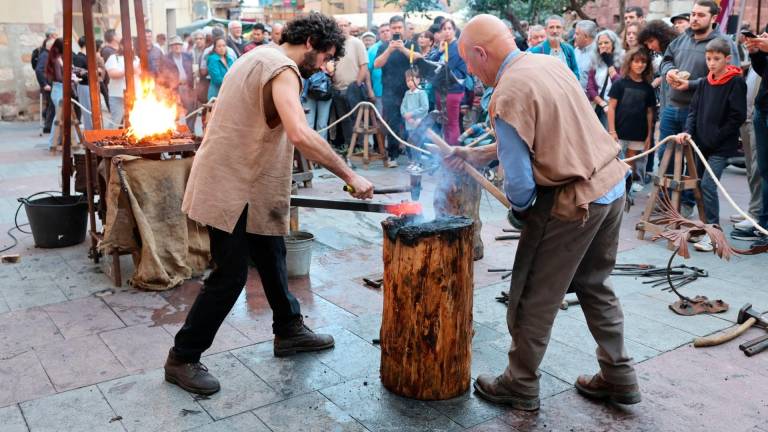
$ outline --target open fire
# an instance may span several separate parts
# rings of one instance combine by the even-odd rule
[[[126,137],[132,142],[138,142],[143,140],[164,139],[170,139],[176,130],[176,123],[177,111],[175,101],[160,100],[155,91],[155,82],[151,79],[141,79],[141,90],[137,95],[128,117],[130,126],[125,132]]]

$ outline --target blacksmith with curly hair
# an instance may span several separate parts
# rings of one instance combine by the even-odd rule
[[[288,290],[284,236],[288,234],[290,195],[294,145],[309,159],[320,163],[352,187],[356,198],[364,199],[372,196],[373,184],[352,171],[323,138],[308,126],[300,100],[301,77],[308,77],[329,60],[343,55],[344,37],[334,19],[320,14],[310,14],[288,23],[283,32],[280,46],[266,45],[252,50],[240,57],[226,73],[201,145],[192,166],[181,209],[192,219],[208,228],[213,269],[191,308],[184,324],[177,334],[165,366],[165,379],[190,392],[206,395],[219,391],[220,383],[200,361],[201,354],[210,347],[220,326],[238,299],[247,281],[249,261],[254,261],[268,302],[273,312],[274,354],[280,356],[331,348],[335,344],[332,336],[313,333],[303,322],[299,302]]]

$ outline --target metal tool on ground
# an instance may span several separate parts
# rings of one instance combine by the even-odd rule
[[[501,231],[508,233],[520,233],[521,231],[520,229],[516,228],[505,228]]]
[[[747,349],[766,341],[768,341],[768,334],[756,338],[748,341],[747,341],[739,345],[739,349],[743,351],[746,351]]]
[[[383,278],[375,279],[363,278],[363,281],[366,286],[373,288],[379,289],[382,287],[383,283]]]
[[[768,336],[764,336],[761,340],[756,342],[743,350],[744,354],[749,357],[757,354],[767,349],[768,349]]]
[[[422,207],[419,202],[407,201],[396,203],[385,203],[360,200],[338,199],[330,199],[306,196],[292,195],[290,205],[296,207],[319,208],[325,209],[368,212],[379,213],[385,213],[400,216],[412,215],[414,216],[422,214]]]
[[[505,194],[488,180],[476,169],[464,161],[463,167],[466,173],[478,182],[482,187],[492,195],[507,208],[511,208],[511,205]],[[435,146],[443,156],[448,155],[451,151],[451,146],[442,139],[438,134],[431,130],[426,133],[433,142],[434,142]]]
[[[563,310],[567,310],[570,306],[579,305],[580,305],[580,301],[577,299],[565,299],[561,302],[560,309]]]
[[[504,273],[501,277],[502,281],[508,278],[512,275],[512,269],[496,268],[486,270],[490,273]]]
[[[748,303],[743,306],[739,311],[737,318],[738,327],[729,332],[698,338],[694,340],[694,347],[706,347],[719,345],[729,341],[741,335],[751,327],[757,324],[763,328],[768,328],[768,321],[762,318],[760,313],[753,309],[752,305]]]
[[[518,240],[520,239],[520,235],[519,233],[517,234],[512,234],[497,236],[496,235],[495,240],[499,241],[502,240]]]

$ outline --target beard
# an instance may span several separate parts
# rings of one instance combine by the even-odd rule
[[[306,80],[320,69],[315,66],[317,63],[317,53],[314,49],[305,53],[303,59],[301,63],[297,65],[301,76]]]
[[[710,22],[709,24],[702,26],[699,28],[694,29],[693,27],[690,27],[692,32],[697,35],[701,35],[707,33],[712,27],[712,23]]]

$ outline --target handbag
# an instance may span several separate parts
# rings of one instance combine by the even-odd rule
[[[311,75],[307,82],[307,96],[310,98],[321,101],[326,101],[331,99],[333,94],[332,89],[332,84],[330,76],[321,71]]]

